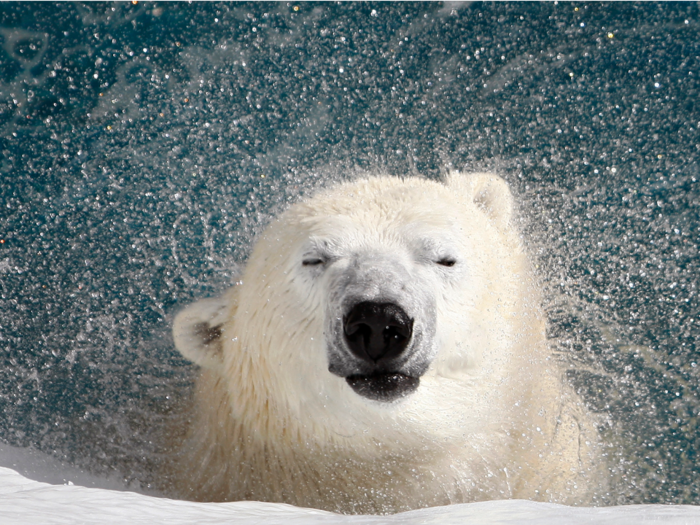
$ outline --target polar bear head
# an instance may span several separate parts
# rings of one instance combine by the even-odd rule
[[[503,180],[491,174],[452,174],[442,182],[382,177],[341,184],[292,207],[273,221],[256,243],[239,284],[222,297],[198,302],[179,314],[174,326],[175,344],[184,356],[215,373],[230,396],[229,402],[235,418],[249,420],[250,425],[260,425],[260,414],[275,414],[274,419],[299,422],[327,413],[325,423],[339,433],[369,422],[372,415],[385,418],[435,410],[448,419],[456,415],[444,407],[455,403],[457,389],[460,404],[483,405],[510,396],[494,386],[532,356],[526,343],[538,321],[536,298],[532,293],[519,239],[511,225],[513,205],[511,194]],[[476,380],[482,383],[478,390],[467,387]],[[454,393],[444,393],[448,382]]]
[[[595,427],[576,396],[568,393],[547,346],[540,300],[513,217],[513,199],[504,181],[492,174],[451,174],[441,181],[379,177],[337,185],[289,208],[272,222],[256,242],[239,283],[222,296],[197,302],[175,317],[174,340],[182,354],[202,367],[185,441],[178,449],[178,470],[172,478],[179,494],[203,500],[259,499],[354,513],[385,512],[487,498],[533,498],[572,503],[588,501],[590,484],[583,478],[600,464],[587,444],[596,439]]]

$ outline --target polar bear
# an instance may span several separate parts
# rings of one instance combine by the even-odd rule
[[[513,218],[513,199],[505,182],[494,174],[450,174],[442,181],[382,176],[341,184],[293,206],[274,220],[257,241],[239,282],[222,296],[199,301],[177,315],[173,330],[176,349],[202,368],[188,427],[168,477],[177,496],[202,501],[256,500],[287,503],[345,513],[389,513],[429,506],[493,499],[522,498],[582,505],[592,500],[591,475],[597,463],[595,425],[579,401],[562,383],[562,375],[547,346],[539,293]]]

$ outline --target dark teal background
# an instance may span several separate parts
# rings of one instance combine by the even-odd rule
[[[521,205],[522,225],[545,286],[552,342],[570,367],[569,378],[601,418],[611,465],[611,503],[700,503],[698,329],[700,97],[700,21],[698,3],[468,3],[348,3],[170,4],[140,3],[1,3],[0,12],[0,439],[13,445],[34,447],[99,473],[118,471],[128,480],[141,479],[154,452],[147,431],[161,424],[173,402],[189,386],[193,369],[173,352],[169,331],[174,312],[196,298],[217,293],[233,281],[253,238],[274,212],[313,188],[367,170],[435,178],[448,169],[497,171],[509,181]]]

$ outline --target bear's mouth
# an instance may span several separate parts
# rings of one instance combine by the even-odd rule
[[[384,402],[390,402],[413,393],[419,386],[420,378],[413,377],[397,372],[391,373],[380,373],[368,375],[353,375],[346,377],[346,381],[357,394],[372,400]]]

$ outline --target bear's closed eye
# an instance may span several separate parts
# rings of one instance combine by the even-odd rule
[[[303,260],[302,265],[305,266],[316,266],[320,265],[324,263],[323,259],[317,258],[311,258]]]

